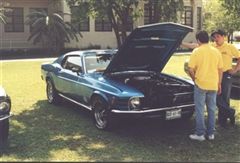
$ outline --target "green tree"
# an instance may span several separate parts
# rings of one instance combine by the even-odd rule
[[[78,33],[81,37],[82,36],[72,25],[72,24],[68,22],[64,22],[64,20],[60,13],[56,13],[54,12],[49,14],[44,10],[40,11],[35,11],[26,16],[29,18],[27,19],[26,24],[30,25],[31,29],[31,33],[28,39],[28,41],[33,40],[33,44],[42,43],[44,47],[50,48],[48,49],[53,48],[54,52],[58,53],[64,46],[64,42],[69,42],[73,39],[74,39],[79,42],[78,37]]]
[[[81,19],[82,15],[87,13],[89,17],[98,18],[107,18],[110,22],[113,28],[116,38],[118,46],[120,46],[125,39],[127,35],[127,27],[129,24],[129,17],[134,19],[135,18],[139,17],[138,12],[135,12],[135,10],[140,10],[136,8],[140,0],[97,0],[99,1],[93,0],[84,1],[80,0],[67,0],[69,7],[76,6],[74,7],[79,6],[79,10],[78,15],[75,15],[75,17],[79,17]],[[86,7],[88,10],[86,13],[85,11],[81,12],[82,5],[88,6]],[[87,3],[88,5],[85,4]]]
[[[177,14],[180,9],[183,9],[183,0],[96,0],[88,0],[87,2],[83,0],[66,0],[69,6],[80,6],[84,3],[88,3],[88,12],[83,12],[79,11],[77,17],[81,17],[81,15],[86,13],[90,16],[95,18],[98,17],[103,17],[107,16],[110,21],[114,31],[117,41],[118,47],[123,43],[127,36],[127,30],[131,21],[129,21],[129,17],[134,21],[138,19],[139,17],[143,16],[143,9],[139,7],[139,4],[144,2],[149,3],[154,11],[154,19],[151,20],[151,23],[155,23],[165,21],[177,21]]]
[[[4,7],[10,4],[6,3],[7,2],[0,2],[0,23],[1,23],[5,24],[6,22],[6,17],[4,13],[5,12],[5,8]]]
[[[0,22],[5,24],[6,23],[5,18],[4,12],[4,8],[0,8]]]
[[[209,32],[210,32],[216,29],[223,29],[227,32],[228,36],[228,40],[231,41],[232,35],[234,30],[239,30],[240,24],[239,16],[237,13],[237,11],[232,10],[231,7],[235,8],[233,3],[231,3],[235,0],[213,0],[209,1],[204,1],[205,13],[204,18],[205,16],[205,20],[203,24],[204,28],[205,29]],[[228,7],[226,6],[231,5]],[[235,1],[238,2],[238,0]]]
[[[230,21],[229,26],[228,30],[229,29],[230,29],[229,31],[231,38],[232,36],[233,31],[239,31],[240,29],[240,18],[239,20],[240,14],[240,5],[239,0],[220,0],[220,3],[221,1],[223,7],[227,10],[226,13],[226,15],[229,15],[231,20],[228,21]]]

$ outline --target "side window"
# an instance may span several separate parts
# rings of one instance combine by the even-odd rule
[[[72,56],[69,56],[65,59],[63,60],[62,65],[63,68],[66,69],[77,72],[82,72],[82,68],[81,57],[76,55]]]

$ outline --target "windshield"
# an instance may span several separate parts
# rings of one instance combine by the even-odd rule
[[[86,71],[87,73],[98,72],[103,72],[106,68],[110,62],[111,58],[112,58],[112,54],[96,54],[94,55],[87,55],[84,57],[85,61]]]

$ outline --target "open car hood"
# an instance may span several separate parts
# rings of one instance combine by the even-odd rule
[[[106,69],[104,73],[107,74],[116,72],[129,71],[151,71],[160,72],[164,67],[172,55],[179,46],[186,35],[193,30],[193,28],[179,24],[173,23],[158,23],[156,24],[152,24],[139,27],[133,30],[119,49],[117,53],[113,56],[112,60]]]

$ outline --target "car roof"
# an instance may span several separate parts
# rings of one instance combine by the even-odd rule
[[[91,53],[104,54],[115,54],[117,51],[117,49],[93,49],[89,50],[84,50],[72,51],[65,54],[64,56],[73,55],[79,55],[81,56],[86,55]]]

